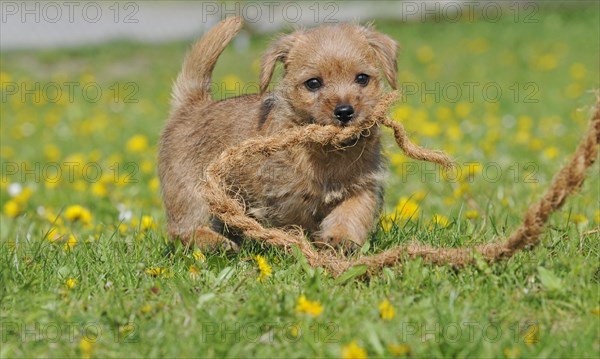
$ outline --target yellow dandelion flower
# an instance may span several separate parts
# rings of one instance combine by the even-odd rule
[[[145,273],[153,277],[156,277],[162,275],[166,273],[166,269],[162,267],[150,267],[145,270]]]
[[[68,220],[72,222],[78,222],[84,225],[90,225],[92,221],[92,216],[90,211],[80,205],[71,205],[65,209],[64,213],[64,217]]]
[[[3,211],[4,215],[10,218],[14,218],[18,216],[21,212],[22,211],[21,206],[19,203],[17,203],[13,198],[5,203],[3,207]]]
[[[408,355],[410,355],[412,351],[410,346],[407,344],[391,344],[387,346],[388,351],[393,355],[398,357]]]
[[[571,215],[570,220],[574,223],[578,225],[582,224],[586,224],[588,223],[588,219],[585,215],[577,213]]]
[[[425,121],[427,122],[422,122],[420,125],[419,133],[424,136],[429,137],[433,137],[437,136],[441,133],[441,129],[440,127],[437,123],[433,122]]]
[[[411,118],[412,114],[412,107],[408,105],[401,105],[396,108],[392,113],[392,118],[395,120],[400,122],[408,119]]]
[[[143,215],[140,222],[140,230],[143,232],[156,228],[156,224],[152,217],[151,216]]]
[[[232,95],[236,94],[237,95],[241,89],[242,84],[242,80],[237,76],[233,74],[227,74],[223,79],[223,89],[226,93],[222,95],[227,95],[231,94]]]
[[[65,284],[68,289],[72,289],[76,287],[78,283],[77,279],[73,278],[68,278],[65,282]]]
[[[468,219],[475,219],[479,217],[479,212],[476,210],[467,210],[465,213],[465,217]]]
[[[108,192],[108,191],[104,183],[103,183],[99,181],[98,182],[94,182],[91,186],[91,192],[93,196],[98,197],[103,197],[107,196]]]
[[[594,219],[596,223],[600,223],[600,210],[596,210],[594,215]]]
[[[14,202],[15,200],[18,204],[23,205],[27,203],[31,197],[33,192],[32,191],[29,187],[25,187],[19,194],[14,197]]]
[[[468,102],[461,101],[456,105],[455,110],[456,115],[460,118],[465,118],[470,114],[471,110],[471,106]]]
[[[594,309],[590,312],[595,315],[600,316],[600,307]]]
[[[395,221],[395,215],[388,215],[390,214],[383,216],[381,219],[381,225],[382,229],[386,232],[389,232],[392,227],[392,226]]]
[[[565,92],[566,96],[570,98],[576,98],[582,95],[584,89],[582,85],[579,83],[571,83],[566,87]]]
[[[557,147],[553,146],[551,146],[544,149],[543,154],[547,159],[554,159],[559,155],[559,151]]]
[[[149,182],[148,186],[150,190],[154,191],[155,192],[159,189],[160,185],[159,179],[157,177],[153,177]]]
[[[154,172],[154,161],[149,160],[145,160],[141,162],[140,167],[141,172],[145,174],[149,174]]]
[[[530,149],[534,151],[538,151],[542,149],[544,144],[544,143],[541,139],[537,138],[535,138],[531,140],[529,145]]]
[[[393,319],[395,316],[395,310],[391,303],[390,303],[388,299],[386,299],[381,302],[380,302],[378,306],[379,312],[381,319],[386,320],[388,321]]]
[[[267,279],[271,274],[272,273],[272,269],[271,267],[263,256],[259,255],[255,256],[255,260],[258,266],[260,273],[258,278],[256,279],[259,281],[263,281]]]
[[[60,230],[56,227],[51,227],[48,231],[46,235],[46,240],[47,240],[51,243],[56,243],[60,238],[61,240],[62,235],[60,234]]]
[[[536,61],[536,67],[540,70],[544,71],[548,71],[552,70],[557,67],[558,63],[558,58],[556,55],[552,54],[546,54],[539,57]]]
[[[489,42],[484,38],[478,38],[468,41],[467,46],[468,51],[472,53],[479,54],[486,52],[489,47]]]
[[[199,268],[194,265],[190,265],[189,270],[189,275],[191,279],[195,279],[194,280],[199,278],[200,272]]]
[[[433,49],[429,46],[427,45],[423,45],[418,48],[416,53],[417,57],[417,58],[420,62],[425,63],[431,62],[434,58],[434,53]]]
[[[73,249],[77,244],[77,240],[73,234],[70,234],[67,239],[63,247],[63,248],[65,251],[69,251]]]
[[[396,206],[396,212],[400,219],[406,220],[418,218],[419,207],[418,203],[408,198],[404,197],[401,198]]]
[[[517,347],[513,347],[511,348],[507,348],[503,349],[503,353],[506,358],[509,359],[518,359],[521,353],[520,349]]]
[[[444,228],[448,226],[449,224],[449,219],[445,216],[437,214],[434,214],[432,217],[431,222],[436,225]]]
[[[569,71],[569,72],[571,76],[574,80],[583,80],[585,77],[586,73],[586,69],[584,65],[580,63],[575,63],[570,66]]]
[[[140,134],[136,134],[129,139],[126,144],[126,148],[128,152],[137,153],[144,152],[148,147],[148,140],[146,136]]]
[[[44,154],[47,160],[51,162],[55,162],[59,160],[61,155],[61,151],[60,150],[56,145],[52,144],[48,144],[44,146]]]
[[[79,347],[81,354],[82,359],[90,359],[94,350],[94,341],[86,337],[85,337],[80,340]]]
[[[342,358],[345,359],[366,359],[367,357],[367,352],[355,341],[353,341],[348,344],[342,347]]]
[[[150,304],[146,304],[140,308],[140,312],[143,314],[147,314],[151,312],[152,310],[152,306]]]
[[[196,261],[203,262],[206,260],[206,257],[200,250],[196,249],[192,254],[193,257]]]
[[[306,314],[312,317],[316,317],[321,314],[323,310],[323,306],[317,301],[312,301],[307,299],[305,295],[303,295],[298,298],[297,302],[296,311],[302,314]]]

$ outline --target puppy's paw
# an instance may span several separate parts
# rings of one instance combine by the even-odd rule
[[[344,253],[349,254],[357,252],[361,247],[363,242],[348,232],[346,228],[340,226],[335,228],[330,229],[322,233],[321,238],[321,245],[324,247],[331,247]]]

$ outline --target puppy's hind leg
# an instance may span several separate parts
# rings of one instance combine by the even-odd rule
[[[173,236],[173,238],[179,238],[186,247],[190,247],[197,246],[201,251],[212,252],[219,250],[223,250],[235,252],[239,252],[239,247],[236,243],[224,236],[216,232],[211,228],[207,226],[201,226],[190,232]]]

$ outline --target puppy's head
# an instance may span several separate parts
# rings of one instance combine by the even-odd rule
[[[276,41],[263,57],[260,78],[261,91],[266,91],[278,60],[284,63],[284,75],[276,90],[288,103],[297,117],[295,121],[303,123],[331,124],[341,126],[355,124],[368,118],[381,96],[384,82],[381,73],[392,88],[396,89],[397,65],[397,44],[389,37],[375,31],[372,27],[347,24],[319,27],[309,30],[301,30],[285,36]]]

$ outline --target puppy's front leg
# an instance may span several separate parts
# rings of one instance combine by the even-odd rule
[[[362,246],[367,239],[368,234],[373,224],[379,208],[379,203],[377,189],[361,191],[343,201],[321,222],[321,241],[335,247],[347,250],[353,250]]]

